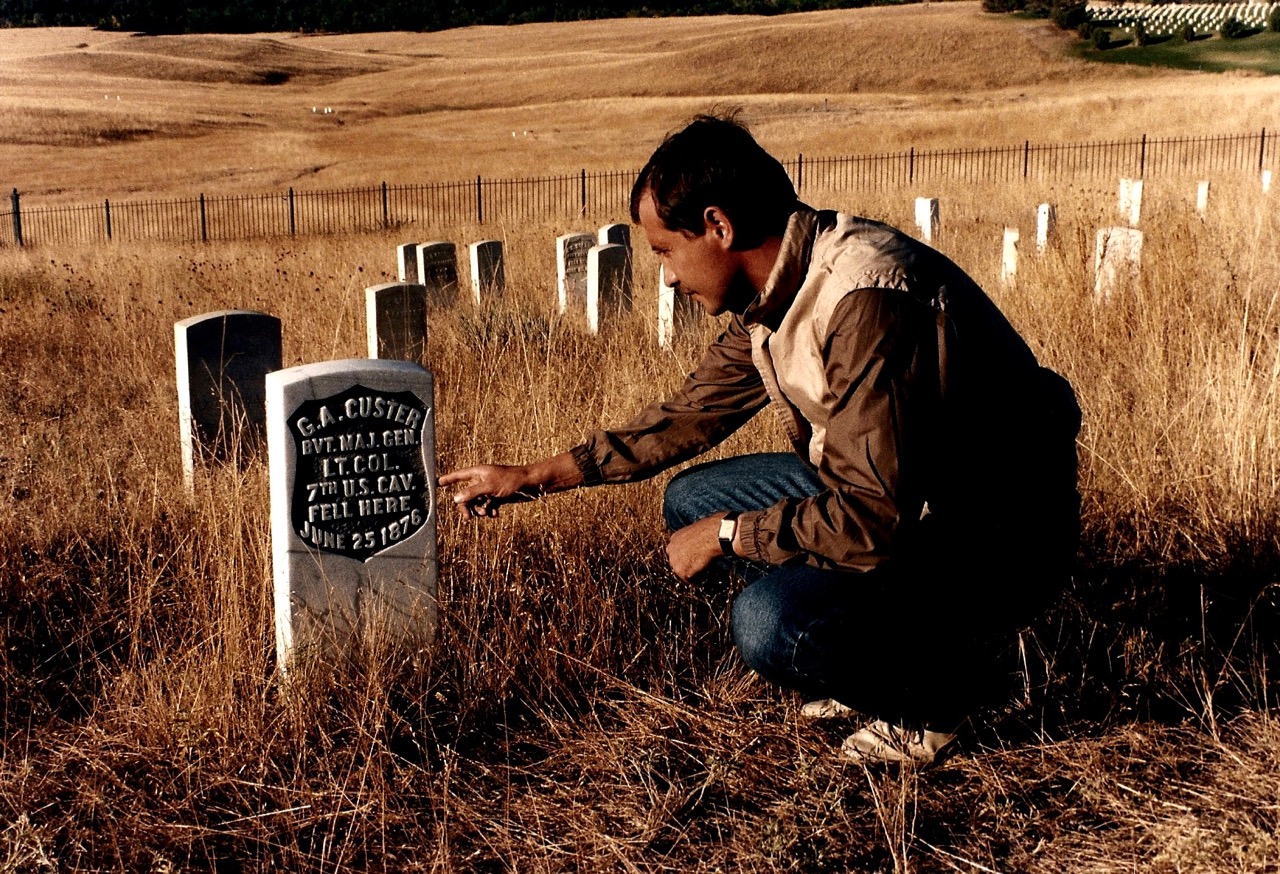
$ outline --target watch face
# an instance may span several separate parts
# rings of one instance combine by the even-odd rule
[[[723,519],[720,524],[719,531],[719,539],[731,541],[736,533],[737,519]]]

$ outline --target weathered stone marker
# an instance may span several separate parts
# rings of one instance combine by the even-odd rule
[[[1207,180],[1202,180],[1198,182],[1196,196],[1196,212],[1203,217],[1207,211],[1209,194],[1210,192],[1210,182]]]
[[[1128,222],[1132,226],[1136,226],[1140,221],[1143,187],[1143,180],[1139,179],[1121,178],[1119,183],[1118,202],[1118,211],[1122,219]]]
[[[940,230],[939,203],[936,198],[917,197],[915,201],[915,223],[920,232],[922,240],[927,243],[931,243]]]
[[[435,241],[419,244],[417,251],[417,282],[426,286],[429,300],[440,304],[452,304],[457,298],[459,282],[457,251],[455,243],[443,241]]]
[[[614,244],[592,246],[587,252],[587,285],[586,308],[588,327],[591,334],[598,334],[602,320],[616,319],[620,314],[630,311],[632,303],[632,292],[627,251],[623,246]]]
[[[1094,264],[1095,281],[1094,294],[1096,303],[1106,303],[1124,287],[1135,282],[1139,274],[1143,235],[1142,231],[1125,227],[1113,227],[1097,230]]]
[[[332,659],[354,643],[376,639],[414,649],[432,641],[437,623],[436,589],[437,575],[433,376],[416,363],[355,359],[307,365],[274,372],[267,380],[272,545],[278,666],[285,670],[303,649]]]
[[[629,225],[621,223],[612,223],[599,227],[597,235],[597,245],[604,245],[613,244],[625,246],[629,251],[631,247],[631,229]]]
[[[372,359],[387,359],[420,362],[425,360],[427,333],[427,288],[418,283],[387,283],[366,288],[366,324],[368,357]]]
[[[469,244],[470,281],[473,301],[478,307],[483,301],[501,299],[505,292],[505,272],[503,243],[499,240],[485,240]]]
[[[1018,245],[1020,238],[1020,232],[1018,228],[1005,227],[1004,231],[1002,256],[1001,279],[1005,284],[1009,284],[1015,279],[1018,266]]]
[[[1269,168],[1261,171],[1261,186],[1263,193],[1269,193],[1272,185],[1272,172]]]
[[[571,305],[585,307],[587,294],[587,253],[596,243],[596,238],[592,234],[572,233],[556,237],[558,307],[560,314],[566,313]]]
[[[418,282],[417,254],[418,243],[407,243],[397,246],[398,277],[400,282]]]
[[[673,286],[666,284],[665,272],[661,266],[659,270],[658,289],[657,338],[659,347],[664,349],[672,347],[676,335],[695,324],[701,311],[701,307],[688,296],[678,293]]]
[[[1043,253],[1056,233],[1057,216],[1055,205],[1048,203],[1040,203],[1037,209],[1037,219],[1036,242],[1037,252]]]
[[[280,369],[282,362],[281,322],[276,317],[259,312],[231,310],[198,315],[175,323],[175,355],[184,484],[189,495],[193,490],[197,461],[223,461],[255,452],[264,436],[265,422],[265,378],[268,373]]]

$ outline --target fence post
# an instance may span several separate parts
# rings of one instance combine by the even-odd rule
[[[295,195],[293,187],[290,187],[288,191],[289,230],[291,236],[296,235],[296,223],[295,200]]]
[[[1145,171],[1145,161],[1147,146],[1147,136],[1144,132],[1141,139],[1140,162],[1138,177],[1139,179],[1143,178]]]
[[[909,152],[909,183],[914,182],[914,175],[915,153],[914,147],[912,146]]]
[[[580,188],[580,210],[582,215],[585,216],[587,212],[587,192],[586,169],[582,168],[580,176],[581,183]]]
[[[803,182],[804,178],[803,169],[803,154],[798,152],[797,163],[797,181],[796,186],[797,192],[803,189]]]
[[[1029,139],[1024,142],[1024,159],[1023,174],[1025,180],[1028,177],[1029,173]]]
[[[20,199],[18,191],[15,186],[12,192],[11,198],[14,236],[16,245],[22,248],[23,244],[23,239],[21,222]]]
[[[477,219],[477,224],[483,224],[483,208],[482,185],[482,177],[477,174],[476,181],[476,197]]]
[[[202,242],[208,242],[207,227],[207,218],[206,209],[205,196],[202,191],[199,195],[199,213],[201,233],[201,238]]]
[[[384,229],[389,228],[389,215],[388,192],[387,182],[383,181],[381,186],[382,202],[383,224]]]
[[[111,212],[109,199],[105,199],[104,203],[106,236],[108,241],[112,240],[113,234]]]
[[[1264,169],[1265,152],[1266,128],[1263,127],[1260,136],[1260,142],[1258,164],[1258,171],[1260,172]]]

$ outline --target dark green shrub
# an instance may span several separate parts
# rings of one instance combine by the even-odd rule
[[[1136,46],[1143,47],[1150,44],[1150,37],[1143,22],[1137,22],[1134,26],[1134,32],[1133,41]]]
[[[1076,28],[1076,32],[1080,39],[1087,41],[1091,40],[1094,27],[1093,23],[1089,21],[1085,21]]]
[[[1196,38],[1196,32],[1194,28],[1190,23],[1186,23],[1181,27],[1179,35],[1183,42],[1190,43]]]
[[[1077,29],[1083,24],[1089,21],[1085,3],[1080,0],[1054,0],[1051,9],[1050,18],[1060,29],[1067,30]]]
[[[1276,7],[1269,15],[1267,23],[1267,30],[1270,32],[1280,32],[1280,7]]]
[[[1098,27],[1093,30],[1090,36],[1090,40],[1093,47],[1099,50],[1103,50],[1109,47],[1110,43],[1110,32],[1105,28]]]
[[[1247,27],[1238,19],[1233,17],[1226,20],[1220,30],[1220,35],[1226,39],[1236,39],[1244,37],[1248,31]]]

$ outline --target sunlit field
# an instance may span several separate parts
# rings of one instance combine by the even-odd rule
[[[424,654],[357,646],[341,668],[276,675],[265,460],[204,470],[190,501],[181,486],[172,322],[228,307],[266,311],[283,319],[285,366],[365,354],[363,288],[394,279],[396,234],[195,245],[0,248],[0,618],[0,870],[490,871],[631,870],[967,871],[1260,870],[1279,863],[1280,726],[1272,719],[1280,547],[1280,310],[1276,198],[1244,172],[1215,177],[1208,214],[1194,213],[1195,178],[1149,177],[1141,225],[1147,235],[1140,280],[1100,306],[1093,299],[1094,231],[1116,222],[1114,179],[807,194],[805,199],[910,227],[914,196],[941,198],[941,250],[974,273],[1046,363],[1075,385],[1086,422],[1079,441],[1085,532],[1075,583],[1006,653],[1007,682],[977,715],[958,755],[935,770],[874,773],[839,758],[839,742],[855,725],[802,723],[797,699],[750,676],[727,638],[732,580],[680,583],[665,566],[660,501],[665,479],[563,494],[481,521],[440,513],[440,639]],[[0,167],[34,202],[291,185],[307,167],[317,186],[638,166],[668,128],[710,105],[741,104],[763,142],[778,153],[835,154],[893,148],[1244,131],[1274,126],[1277,87],[1267,79],[1094,68],[1062,55],[1056,34],[1028,22],[982,17],[973,3],[779,17],[604,22],[436,33],[272,38],[311,59],[285,85],[254,85],[255,76],[286,63],[238,55],[234,38],[177,38],[120,67],[121,35],[59,30],[0,33]],[[527,460],[564,449],[677,386],[719,327],[708,318],[665,352],[655,346],[656,264],[637,231],[636,310],[593,338],[580,314],[556,315],[554,236],[626,218],[605,214],[522,226],[415,227],[414,239],[505,240],[508,297],[478,310],[465,301],[432,311],[426,365],[436,377],[438,467]],[[716,452],[779,450],[784,442],[765,413]],[[1024,243],[1016,282],[999,281],[1003,227],[1020,226]],[[1034,208],[1043,200],[1058,204],[1058,239],[1034,256]],[[926,64],[900,64],[892,46],[936,25]],[[808,39],[852,55],[813,67],[792,57]],[[150,131],[97,141],[91,127]]]

